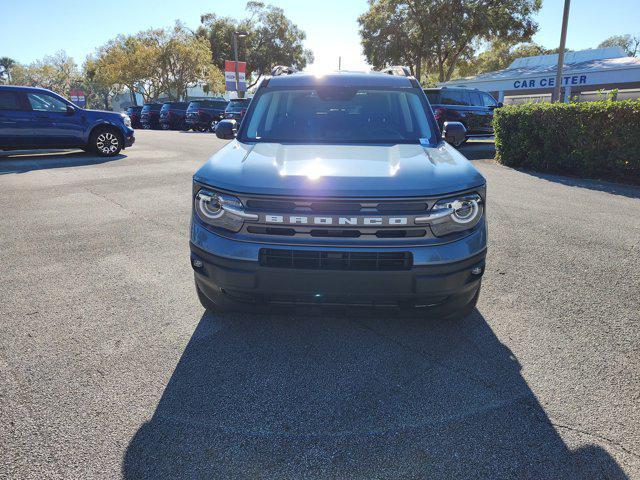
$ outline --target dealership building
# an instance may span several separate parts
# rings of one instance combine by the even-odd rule
[[[562,82],[563,99],[567,102],[570,98],[579,101],[592,101],[607,98],[607,93],[617,89],[615,95],[618,100],[640,97],[640,58],[626,56],[621,47],[612,47],[571,52],[565,52]],[[492,93],[495,98],[505,103],[516,103],[550,101],[552,91],[555,85],[558,55],[554,54],[515,59],[506,69],[440,83],[440,86],[460,86],[477,89]]]

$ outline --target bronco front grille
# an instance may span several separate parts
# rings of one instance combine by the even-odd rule
[[[405,270],[412,268],[412,257],[410,252],[362,252],[295,250],[288,249],[261,249],[259,253],[260,266],[279,268],[330,270]]]
[[[430,229],[413,224],[413,218],[427,213],[433,204],[434,199],[409,197],[375,199],[339,198],[326,199],[314,198],[266,197],[239,195],[248,212],[259,215],[258,222],[247,222],[243,228],[244,232],[250,235],[297,238],[301,240],[326,239],[358,239],[364,241],[383,241],[407,239],[417,239],[431,236]],[[372,219],[384,219],[381,223],[365,223]],[[388,218],[394,218],[396,223],[389,223]],[[280,220],[267,220],[275,217]],[[291,217],[297,219],[292,222]]]

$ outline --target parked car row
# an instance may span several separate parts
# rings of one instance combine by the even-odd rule
[[[252,99],[234,99],[228,102],[218,99],[183,102],[149,103],[142,106],[130,106],[125,113],[105,112],[80,108],[68,100],[48,90],[26,87],[0,86],[0,149],[80,148],[106,156],[116,155],[123,149],[132,145],[135,140],[133,128],[215,131],[220,138],[234,138]],[[458,147],[470,138],[493,136],[492,118],[494,110],[502,105],[489,94],[476,89],[442,87],[424,89],[431,110],[441,132],[449,132],[447,141]],[[459,130],[453,135],[453,129]]]
[[[129,106],[125,112],[131,120],[133,128],[176,130],[215,131],[218,122],[223,119],[232,119],[239,122],[242,118],[251,99],[249,98],[227,101],[222,99],[206,100],[196,100],[189,102],[148,103],[142,106]]]

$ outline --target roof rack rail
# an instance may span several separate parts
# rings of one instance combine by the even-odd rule
[[[279,65],[273,68],[271,72],[271,76],[290,75],[297,72],[296,71],[293,67],[289,66]]]
[[[410,68],[406,66],[391,66],[380,70],[380,73],[383,73],[391,75],[402,76],[408,77],[412,76]]]

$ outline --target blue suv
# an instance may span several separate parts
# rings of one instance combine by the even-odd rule
[[[82,109],[60,96],[46,89],[16,86],[0,86],[0,150],[17,150],[51,148],[78,148],[95,153],[101,156],[115,156],[123,149],[133,145],[135,138],[129,117],[124,114],[113,112]]]
[[[339,72],[322,76],[303,74],[277,75],[263,80],[248,107],[236,135],[232,120],[221,120],[215,135],[232,140],[215,154],[194,174],[190,246],[198,299],[207,310],[258,310],[275,305],[340,305],[382,307],[440,315],[463,316],[473,310],[479,295],[485,264],[487,240],[485,179],[461,153],[444,141],[457,144],[467,133],[461,122],[446,122],[440,131],[426,97],[415,78],[399,75]]]

